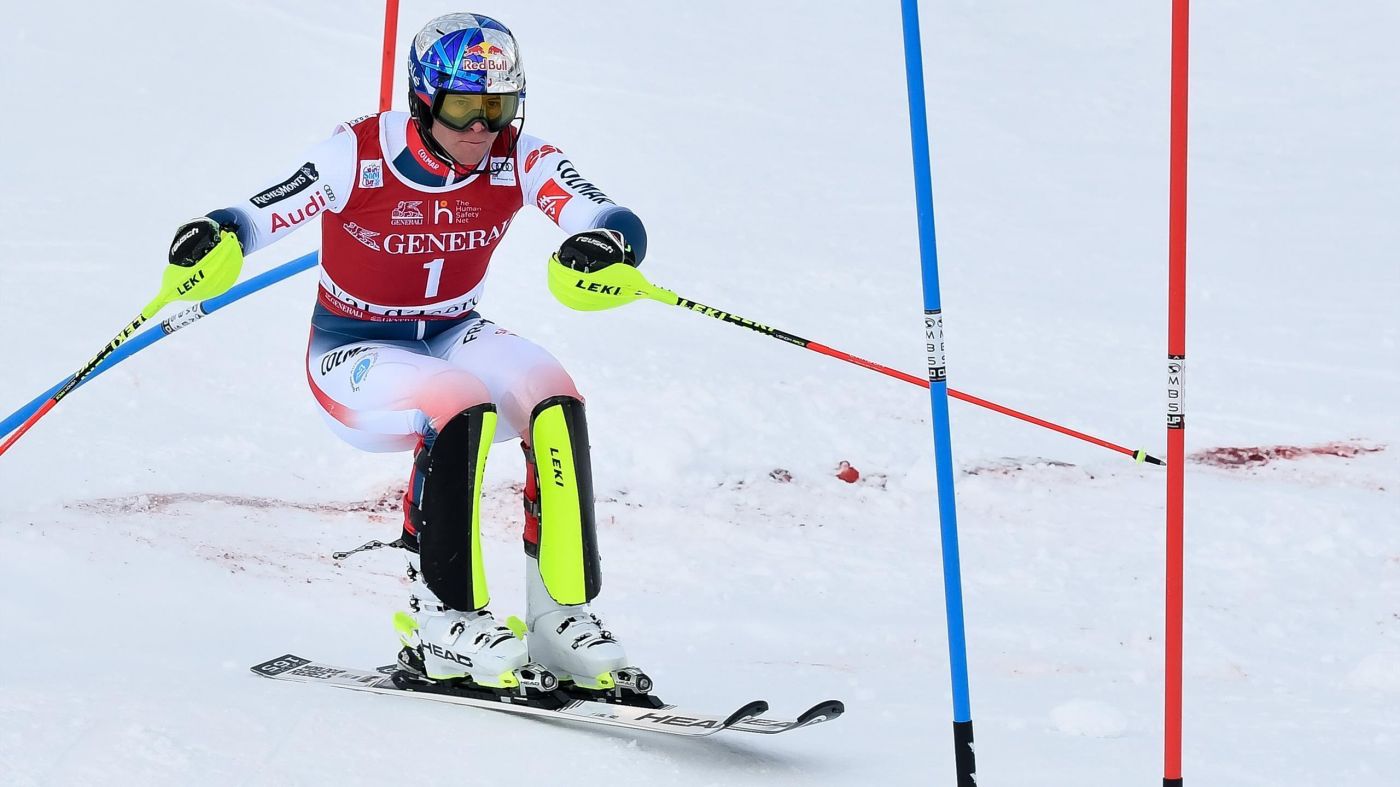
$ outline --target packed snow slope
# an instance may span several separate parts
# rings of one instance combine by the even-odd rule
[[[927,395],[918,388],[653,302],[606,313],[569,313],[546,293],[543,260],[561,238],[553,224],[527,209],[497,254],[483,313],[552,349],[588,396],[606,586],[597,608],[669,700],[720,712],[761,696],[781,715],[834,696],[850,708],[840,722],[772,739],[733,734],[691,743],[256,679],[247,666],[288,651],[361,668],[387,662],[397,647],[389,619],[408,597],[399,555],[378,551],[335,563],[329,553],[398,533],[394,507],[408,457],[356,453],[324,429],[306,388],[302,354],[315,281],[309,273],[230,307],[126,362],[64,401],[0,462],[0,781],[16,785],[502,784],[845,785],[950,784],[951,710]],[[1393,785],[1400,749],[1400,440],[1396,173],[1400,171],[1400,11],[1391,0],[1196,3],[1192,39],[1188,450],[1211,458],[1188,466],[1185,775],[1191,785]],[[923,366],[921,307],[898,3],[481,2],[521,37],[530,81],[527,129],[563,148],[588,178],[646,219],[652,243],[644,273],[683,295],[913,373]],[[940,1],[922,7],[951,385],[1133,447],[1163,453],[1169,24],[1167,0]],[[87,360],[153,294],[175,224],[282,180],[312,142],[376,105],[382,4],[364,1],[207,3],[17,3],[0,34],[3,176],[0,180],[0,309],[8,327],[0,372],[2,416]],[[1161,775],[1164,473],[1114,453],[960,403],[952,411],[978,770],[982,784],[1122,785],[1154,783]],[[488,465],[486,549],[495,610],[522,612],[518,449],[502,443]],[[316,247],[313,228],[249,259],[245,277]],[[447,5],[405,0],[399,42]],[[855,485],[833,477],[843,459],[864,473]]]

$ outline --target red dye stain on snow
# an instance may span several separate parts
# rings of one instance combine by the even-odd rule
[[[329,514],[350,513],[391,514],[400,510],[404,487],[396,486],[374,498],[364,500],[337,502],[311,502],[287,500],[278,498],[200,493],[158,493],[80,501],[75,504],[78,508],[114,514],[156,513],[183,504],[221,504],[229,506],[258,509],[292,509]]]
[[[1323,456],[1351,458],[1364,454],[1375,453],[1385,450],[1385,445],[1365,445],[1353,442],[1342,441],[1310,446],[1281,445],[1258,447],[1220,447],[1203,450],[1189,455],[1188,459],[1194,463],[1227,468],[1247,468],[1260,467],[1280,460],[1296,460],[1310,457]]]

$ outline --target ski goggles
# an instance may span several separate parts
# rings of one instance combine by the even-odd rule
[[[491,132],[499,132],[509,125],[516,117],[519,107],[519,93],[486,94],[439,91],[433,104],[433,118],[452,130],[463,131],[479,119]]]

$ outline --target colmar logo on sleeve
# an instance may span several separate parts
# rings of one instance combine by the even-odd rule
[[[612,200],[592,183],[583,179],[570,160],[564,159],[558,163],[556,168],[558,180],[578,194],[597,204],[613,204]]]

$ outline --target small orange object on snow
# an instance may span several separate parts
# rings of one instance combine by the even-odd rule
[[[846,461],[841,461],[838,467],[836,477],[848,483],[855,483],[860,477],[859,471]]]

